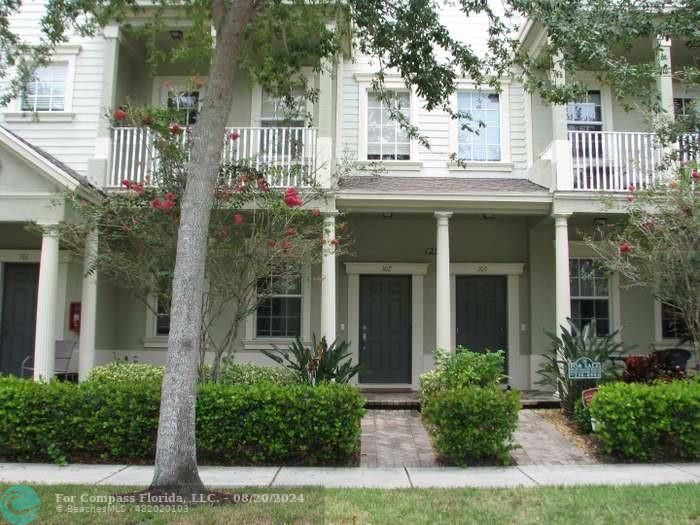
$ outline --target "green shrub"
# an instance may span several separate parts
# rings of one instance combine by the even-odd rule
[[[667,383],[644,384],[634,383],[616,383],[604,385],[592,400],[590,408],[591,416],[597,420],[597,433],[604,452],[628,459],[643,460],[662,458],[675,458],[697,460],[700,456],[700,384],[695,381],[675,381]]]
[[[357,389],[346,385],[327,384],[315,388],[303,385],[280,386],[267,383],[252,386],[213,384],[199,386],[197,408],[198,456],[200,461],[221,464],[300,463],[307,464],[346,463],[359,455],[360,420],[363,414],[364,400]],[[0,378],[0,458],[11,461],[144,462],[153,463],[159,413],[160,385],[151,381],[87,381],[79,385],[61,382],[44,384],[15,378]]]
[[[219,382],[223,384],[240,385],[253,385],[267,383],[282,385],[296,384],[300,383],[300,379],[292,372],[286,368],[278,367],[262,366],[250,363],[245,363],[232,361],[224,364],[221,370],[220,375]]]
[[[121,362],[113,362],[107,365],[95,367],[90,372],[88,376],[88,381],[109,383],[118,382],[152,382],[161,384],[163,376],[163,367],[157,365],[145,363]]]
[[[422,403],[426,403],[428,399],[437,393],[449,389],[453,389],[471,386],[480,386],[485,387],[498,385],[504,377],[503,373],[504,367],[504,351],[482,353],[472,352],[463,347],[457,347],[455,352],[447,352],[441,349],[436,349],[434,353],[435,368],[421,375],[420,380],[419,397]]]
[[[423,407],[423,413],[433,437],[436,449],[449,463],[459,465],[488,462],[508,464],[510,460],[511,439],[517,425],[518,411],[520,407],[519,393],[512,391],[504,391],[496,387],[471,387],[444,390],[433,395]]]
[[[359,454],[360,421],[364,411],[364,400],[356,388],[339,384],[275,386],[270,384],[242,387],[208,384],[200,388],[197,410],[197,444],[199,461],[226,464],[298,463],[307,464],[330,464],[344,462]]]
[[[581,399],[578,399],[574,405],[573,417],[573,421],[579,430],[584,433],[588,434],[593,431],[591,421],[591,417],[589,409],[584,405]]]

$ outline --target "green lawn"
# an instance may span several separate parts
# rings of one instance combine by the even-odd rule
[[[600,487],[496,489],[421,489],[387,490],[359,489],[253,489],[225,492],[243,494],[304,494],[304,503],[252,503],[222,506],[200,505],[179,513],[155,512],[147,508],[138,513],[136,505],[127,505],[124,512],[65,514],[67,503],[56,502],[56,494],[75,495],[77,506],[81,497],[105,496],[133,492],[134,488],[79,486],[33,486],[41,500],[39,518],[32,523],[53,524],[163,524],[167,523],[190,524],[254,524],[259,525],[283,523],[374,524],[544,524],[675,524],[700,524],[700,484],[680,484],[652,487]],[[105,503],[92,503],[97,507],[103,507]],[[60,503],[63,513],[55,511]],[[8,485],[0,485],[1,493]]]

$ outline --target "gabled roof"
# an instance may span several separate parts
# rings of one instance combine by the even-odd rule
[[[44,150],[36,146],[4,127],[0,125],[0,144],[4,145],[22,159],[35,168],[38,173],[60,186],[72,191],[79,187],[93,190],[97,189],[89,180]]]

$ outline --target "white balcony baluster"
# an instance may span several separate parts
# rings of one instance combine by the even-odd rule
[[[275,168],[275,174],[271,176],[269,182],[272,187],[280,187],[309,185],[307,177],[314,175],[316,167],[317,139],[317,129],[298,127],[283,128],[269,127],[241,127],[226,129],[222,154],[222,163],[247,161],[257,169],[268,167]],[[145,183],[151,180],[158,167],[158,157],[154,148],[154,141],[158,138],[149,128],[129,127],[118,127],[113,129],[113,143],[109,186],[118,188],[123,180]],[[183,131],[179,139],[183,145],[187,145],[188,133]],[[230,138],[233,131],[238,133],[238,139]]]

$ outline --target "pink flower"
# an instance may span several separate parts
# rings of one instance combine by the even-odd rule
[[[171,134],[176,135],[181,134],[183,130],[182,131],[182,127],[179,124],[175,123],[171,123],[168,128]]]
[[[144,187],[145,186],[141,183],[135,183],[130,186],[130,189],[139,194],[143,193]]]
[[[286,240],[281,241],[280,246],[284,253],[288,253],[290,250],[291,249],[291,245],[290,241]]]
[[[131,181],[127,179],[123,179],[121,182],[121,185],[128,189],[130,188],[132,183]]]
[[[619,246],[619,250],[621,254],[627,254],[632,252],[633,248],[633,247],[629,242],[625,241],[622,241]]]
[[[285,191],[283,199],[285,203],[288,207],[300,207],[303,203],[301,198],[298,193],[297,188],[291,187]]]
[[[235,141],[239,139],[240,138],[240,134],[239,132],[234,130],[235,131],[230,132],[229,135],[229,139],[233,141]]]
[[[693,169],[691,173],[691,177],[694,179],[698,179],[700,178],[700,174],[697,169]]]
[[[244,217],[242,214],[238,213],[236,213],[233,218],[233,221],[235,225],[242,225],[244,222]]]
[[[654,222],[652,218],[647,218],[641,225],[642,228],[647,231],[651,231],[653,230],[655,226]]]
[[[320,216],[320,210],[316,208],[315,208],[310,211],[312,212],[310,212],[313,217],[317,217]]]
[[[257,178],[257,183],[258,189],[262,192],[268,192],[269,190],[269,185],[267,181],[262,177]]]
[[[161,201],[161,208],[164,209],[171,209],[174,207],[175,203],[175,202],[171,200]]]
[[[626,197],[626,199],[628,202],[632,202],[634,199],[634,195],[630,194],[629,193]]]
[[[167,201],[175,201],[176,197],[174,193],[170,192],[167,192],[164,196]]]
[[[156,198],[154,198],[154,199],[150,201],[150,204],[151,208],[157,209],[161,209],[163,204],[163,203],[160,199]]]
[[[118,121],[122,121],[126,119],[127,118],[127,114],[123,109],[119,108],[114,111],[113,115],[114,119]]]
[[[630,184],[628,188],[628,189],[630,192],[634,192],[637,188],[635,185],[636,184]]]
[[[337,246],[339,243],[338,239],[334,238],[329,241],[329,243],[330,245]]]
[[[296,235],[296,229],[292,227],[288,227],[285,232],[286,237],[290,237]]]

